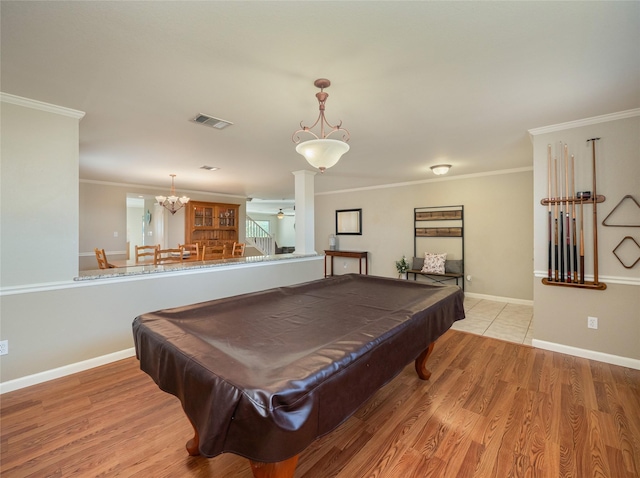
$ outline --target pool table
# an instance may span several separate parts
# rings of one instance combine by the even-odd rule
[[[211,457],[228,451],[248,458],[255,477],[293,477],[299,454],[313,441],[333,430],[348,418],[379,389],[391,380],[409,363],[414,362],[419,377],[427,380],[430,374],[425,364],[437,338],[450,328],[454,321],[464,318],[463,293],[458,287],[433,285],[380,277],[349,274],[310,282],[144,314],[134,319],[133,330],[136,352],[142,370],[151,376],[161,389],[177,397],[194,429],[194,437],[186,443],[189,454]]]

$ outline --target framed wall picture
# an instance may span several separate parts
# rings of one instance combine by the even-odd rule
[[[336,210],[336,235],[362,235],[362,209],[345,209],[343,210]]]

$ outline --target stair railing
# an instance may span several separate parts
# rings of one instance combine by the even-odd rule
[[[247,215],[246,218],[246,244],[252,246],[265,255],[275,255],[275,238],[258,223]]]

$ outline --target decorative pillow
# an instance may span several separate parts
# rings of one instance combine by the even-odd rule
[[[445,263],[447,254],[445,253],[438,254],[430,253],[426,252],[424,262],[422,267],[421,272],[426,273],[437,273],[441,274],[445,273]]]
[[[448,273],[462,274],[463,270],[462,264],[463,260],[446,260],[445,265],[445,272]]]

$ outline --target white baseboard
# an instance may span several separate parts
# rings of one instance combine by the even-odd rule
[[[465,297],[481,299],[494,301],[501,302],[505,302],[515,304],[526,305],[533,306],[533,300],[518,299],[481,294],[465,292]]]
[[[536,339],[532,339],[532,346],[534,347],[584,358],[620,366],[640,370],[640,360],[631,358],[618,356],[600,352],[570,346],[556,343],[548,342]]]
[[[30,386],[69,375],[130,357],[135,356],[135,348],[131,348],[120,351],[57,368],[12,380],[6,382],[0,383],[0,395],[9,392]]]
[[[6,393],[62,377],[127,358],[135,356],[135,348],[130,348],[84,361],[12,380],[0,384],[0,395]],[[640,360],[626,357],[617,356],[605,353],[534,339],[532,339],[532,346],[543,349],[620,366],[640,370]],[[519,303],[508,300],[503,300],[504,302]],[[498,301],[498,297],[489,300]],[[483,298],[492,296],[483,296]]]

